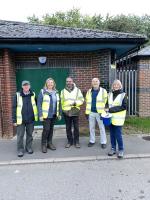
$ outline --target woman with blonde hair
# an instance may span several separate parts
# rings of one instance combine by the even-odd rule
[[[56,120],[56,118],[60,118],[60,114],[59,103],[60,100],[59,95],[56,89],[56,85],[55,81],[51,78],[48,78],[45,83],[45,85],[43,89],[41,89],[41,90],[38,97],[38,108],[39,118],[43,123],[43,129],[41,143],[42,151],[43,153],[47,153],[47,148],[51,149],[52,150],[56,150],[56,147],[52,144],[53,130],[54,124]]]
[[[112,85],[112,91],[109,93],[108,98],[109,113],[113,114],[112,115],[112,118],[110,128],[110,133],[111,149],[109,153],[108,152],[108,156],[113,156],[115,153],[116,155],[116,142],[118,145],[118,158],[123,158],[124,150],[123,140],[122,135],[122,127],[124,123],[126,115],[127,103],[127,97],[125,92],[123,92],[122,87],[120,80],[114,80],[114,81]]]

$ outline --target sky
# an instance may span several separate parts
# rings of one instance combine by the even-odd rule
[[[0,19],[3,20],[18,21],[27,22],[27,17],[31,16],[34,14],[40,18],[47,13],[51,14],[56,12],[57,11],[65,11],[69,10],[73,8],[79,8],[82,14],[90,14],[88,15],[100,14],[104,16],[108,13],[111,15],[122,14],[126,14],[126,15],[130,14],[141,15],[139,16],[146,14],[150,15],[150,0],[144,0],[140,1],[136,0],[86,0],[41,0],[43,1],[35,0],[0,0]]]

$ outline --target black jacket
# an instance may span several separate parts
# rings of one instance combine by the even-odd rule
[[[20,96],[22,96],[23,100],[22,115],[22,123],[31,123],[35,120],[34,118],[34,114],[32,105],[31,100],[31,96],[35,95],[34,94],[30,89],[30,93],[26,95],[23,92],[23,90],[20,91]],[[17,95],[15,95],[13,99],[12,115],[13,124],[14,123],[18,122],[17,121],[16,111],[17,107]],[[35,100],[37,103],[36,97]]]
[[[127,97],[125,94],[124,100],[123,98],[122,105],[120,106],[115,106],[111,108],[109,108],[109,112],[112,113],[114,113],[122,111],[127,109]],[[113,93],[113,100],[120,94],[124,92],[122,90],[118,90],[116,91],[111,92]]]

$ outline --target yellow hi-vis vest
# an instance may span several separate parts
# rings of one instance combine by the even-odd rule
[[[23,102],[22,95],[21,97],[19,92],[16,93],[17,97],[17,108],[16,112],[17,120],[17,125],[23,124],[22,123],[22,112]],[[38,121],[38,113],[36,103],[35,101],[35,93],[33,93],[34,95],[32,96],[31,97],[31,103],[33,108],[34,116],[34,120],[37,121]]]
[[[101,86],[97,96],[96,101],[96,106],[97,112],[101,114],[103,112],[104,112],[105,105],[107,101],[107,91],[103,88]],[[92,113],[91,112],[92,96],[92,89],[90,89],[87,91],[86,98],[86,109],[85,113],[88,114]]]
[[[50,96],[49,95],[45,93],[45,95],[43,92],[43,96],[42,109],[42,113],[43,117],[42,115],[43,119],[45,119],[49,116],[48,115],[50,104]],[[60,100],[59,95],[60,94],[56,93],[57,103],[56,112],[57,118],[59,115],[59,106]]]
[[[126,110],[125,110],[118,112],[114,113],[110,113],[112,114],[112,124],[118,126],[122,126],[124,123],[126,115]],[[113,92],[109,93],[108,100],[109,108],[111,108],[115,106],[121,106],[122,104],[122,102],[126,94],[124,93],[119,94],[113,101],[113,93],[111,93]]]
[[[80,106],[83,104],[84,100],[83,96],[80,89],[76,87],[70,92],[68,90],[64,89],[61,92],[61,103],[62,109],[63,111],[67,111],[71,110],[72,107],[75,107],[79,109],[80,111]],[[71,103],[72,105],[75,101],[76,105],[77,106],[71,106]]]

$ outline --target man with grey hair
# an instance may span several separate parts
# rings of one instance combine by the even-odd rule
[[[104,88],[100,87],[100,80],[97,78],[93,78],[92,81],[92,88],[87,91],[86,98],[86,110],[85,115],[86,113],[86,117],[89,121],[90,137],[88,147],[92,147],[95,143],[95,127],[96,121],[97,121],[100,131],[100,140],[101,148],[106,148],[107,139],[106,137],[105,128],[102,120],[101,119],[101,115],[104,111],[107,100],[107,92]]]
[[[24,154],[24,135],[26,130],[26,143],[25,148],[28,153],[31,154],[33,153],[32,144],[33,139],[32,135],[34,128],[34,121],[36,121],[38,120],[38,116],[36,102],[35,94],[30,88],[30,82],[26,80],[22,81],[22,88],[20,92],[17,92],[13,100],[12,117],[14,126],[16,126],[17,130],[17,145],[18,157],[22,157]]]

